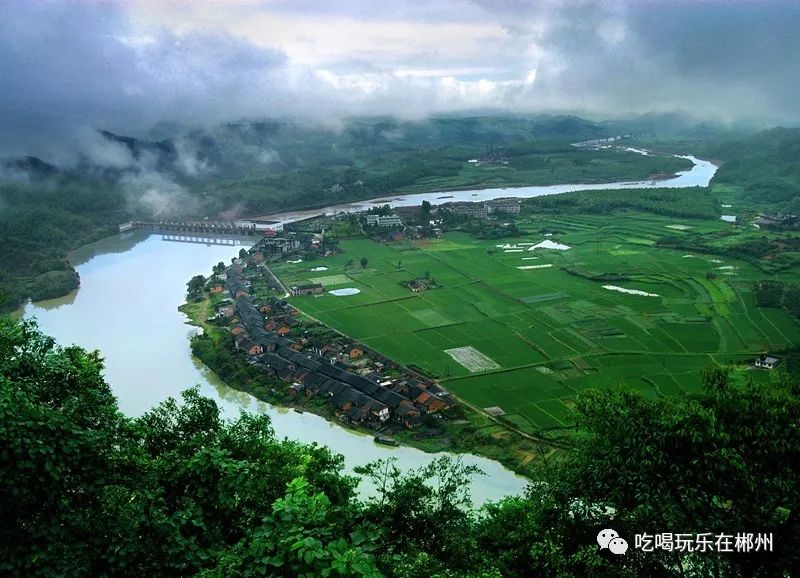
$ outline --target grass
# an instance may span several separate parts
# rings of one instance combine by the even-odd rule
[[[300,264],[281,263],[272,268],[287,285],[305,282],[320,275],[309,269],[324,264],[335,289],[341,276],[362,293],[344,298],[327,295],[297,297],[291,300],[302,310],[401,363],[415,366],[437,378],[464,401],[479,407],[499,406],[507,413],[507,421],[532,433],[569,424],[569,400],[588,387],[620,387],[642,391],[647,396],[669,395],[699,388],[701,370],[720,360],[740,363],[762,352],[800,342],[800,326],[778,310],[756,308],[749,286],[765,274],[752,265],[736,259],[657,248],[654,241],[667,234],[729,234],[730,226],[722,222],[694,220],[690,231],[672,227],[681,220],[631,212],[623,217],[596,215],[534,217],[520,224],[527,236],[499,241],[480,241],[456,232],[424,244],[380,244],[364,239],[342,241],[343,254]],[[521,253],[486,252],[501,244],[542,240],[536,232],[544,228],[562,231],[550,238],[573,247],[568,251],[534,250]],[[606,290],[590,276],[610,273],[625,275],[626,280],[611,284],[660,295],[647,297]],[[401,282],[424,274],[427,270],[441,288],[412,294]],[[452,355],[453,351],[480,353],[468,356],[472,361],[488,359],[494,363],[474,364]],[[522,271],[516,267],[529,263],[553,265],[549,268]],[[369,266],[344,268],[348,261],[358,262],[366,256]]]
[[[465,408],[456,408],[450,419],[441,421],[435,434],[424,427],[409,431],[401,431],[393,436],[401,443],[429,452],[451,451],[475,453],[496,460],[521,475],[532,476],[534,472],[531,462],[535,456],[545,452],[551,453],[559,444],[556,438],[554,446],[548,441],[519,435],[519,425],[511,420],[493,418],[482,413]],[[227,328],[205,322],[218,297],[203,293],[201,301],[183,304],[179,309],[187,315],[191,324],[203,328],[203,335],[193,339],[193,353],[232,387],[249,393],[262,400],[272,404],[309,411],[349,429],[363,433],[374,434],[372,430],[360,425],[338,421],[333,405],[318,397],[290,396],[283,382],[269,380],[259,371],[249,365],[243,355],[231,354],[226,345]]]

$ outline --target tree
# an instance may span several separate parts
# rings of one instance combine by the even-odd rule
[[[241,248],[238,254],[240,259],[245,259],[248,257],[248,253],[246,249],[245,248]]]
[[[470,508],[469,483],[474,476],[484,474],[477,466],[469,466],[448,457],[434,459],[426,466],[403,474],[392,460],[383,460],[355,469],[359,473],[368,476],[377,490],[377,495],[367,501],[364,514],[368,521],[384,529],[376,545],[381,561],[390,567],[398,566],[404,569],[404,576],[431,576],[444,569],[472,569],[474,544],[471,539],[471,528],[474,518]]]
[[[289,556],[290,534],[270,535],[268,531],[282,532],[280,521],[264,529],[265,520],[282,514],[278,505],[295,493],[297,524],[308,513],[306,536],[314,534],[317,521],[311,514],[318,508],[327,508],[326,524],[335,518],[325,560],[329,568],[343,568],[339,575],[370,575],[369,542],[346,539],[342,546],[337,537],[350,535],[355,519],[347,514],[355,486],[352,479],[341,475],[342,459],[323,448],[275,438],[267,416],[243,414],[233,421],[222,420],[216,403],[191,390],[184,393],[182,405],[171,399],[137,419],[123,416],[102,376],[101,356],[75,347],[59,348],[30,322],[16,323],[0,319],[0,470],[0,567],[4,575],[135,576],[180,576],[225,566],[232,553],[264,540],[284,540]],[[305,495],[314,502],[304,507]]]
[[[643,552],[630,548],[623,564],[632,575],[733,576],[794,575],[800,563],[800,465],[800,432],[795,425],[800,414],[800,401],[791,390],[770,385],[736,386],[730,382],[726,369],[714,368],[704,372],[702,393],[651,400],[629,391],[591,390],[578,397],[576,407],[580,434],[578,446],[548,474],[548,486],[560,533],[555,543],[573,543],[566,552],[588,551],[598,527],[611,527],[628,539],[642,532],[725,533],[772,531],[781,553],[754,552],[729,555],[715,553]]]
[[[368,264],[368,260],[366,257],[362,257],[360,260],[360,264],[362,268],[366,268]]]
[[[191,301],[196,301],[200,300],[202,293],[204,287],[206,282],[206,278],[202,275],[196,275],[190,279],[190,280],[187,284],[187,298]]]
[[[423,200],[421,204],[421,211],[423,218],[429,218],[431,211],[432,206],[430,202],[426,200]]]
[[[220,261],[212,269],[215,274],[219,274],[223,273],[226,267],[224,263],[225,262]]]
[[[372,552],[378,532],[367,533],[360,529],[348,533],[347,512],[341,507],[334,506],[323,492],[313,492],[309,482],[301,477],[293,480],[287,486],[286,495],[273,503],[271,513],[265,517],[248,538],[240,542],[223,557],[219,565],[206,575],[224,578],[231,576],[256,577],[273,575],[294,576],[353,576],[376,577],[382,576],[376,566]]]

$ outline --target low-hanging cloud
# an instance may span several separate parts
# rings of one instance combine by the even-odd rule
[[[65,139],[92,145],[86,135],[87,127],[107,129],[123,133],[140,131],[163,121],[186,125],[204,125],[244,116],[286,113],[295,74],[287,68],[285,55],[225,35],[193,34],[178,36],[162,29],[139,30],[132,26],[121,4],[62,2],[13,2],[0,3],[0,75],[4,80],[0,98],[0,155],[30,150],[58,155],[70,154],[62,146]],[[107,154],[95,147],[94,154]]]
[[[322,6],[308,2],[120,3],[9,0],[0,4],[0,132],[0,155],[38,154],[58,162],[79,152],[111,169],[141,164],[126,148],[88,135],[97,128],[141,136],[160,123],[181,126],[211,125],[238,119],[291,116],[329,123],[353,114],[391,114],[408,118],[471,109],[490,109],[515,112],[564,111],[612,116],[683,109],[711,119],[796,123],[800,117],[800,77],[791,68],[800,53],[800,6],[792,2],[633,1],[547,0],[540,2],[444,0],[428,8],[417,2],[378,3],[347,0]],[[176,141],[182,173],[192,176],[208,170],[186,143]],[[275,151],[264,151],[264,162],[270,162]]]

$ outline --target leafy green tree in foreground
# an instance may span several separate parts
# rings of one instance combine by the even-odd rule
[[[500,560],[508,559],[506,571],[522,573],[522,567],[535,568],[543,574],[589,575],[609,565],[598,559],[594,539],[600,528],[613,528],[629,541],[628,553],[611,562],[619,574],[631,576],[800,576],[800,406],[796,391],[784,387],[754,385],[734,386],[723,369],[706,370],[702,393],[650,401],[632,392],[601,390],[588,392],[577,399],[578,437],[575,448],[544,472],[546,484],[531,489],[527,501],[507,500],[489,508],[489,514],[481,524],[484,550],[499,552]],[[664,532],[727,534],[773,532],[774,552],[692,553],[669,551],[642,552],[633,548],[635,534]]]
[[[361,469],[376,490],[364,501],[355,498],[355,479],[341,474],[343,459],[318,446],[276,439],[267,417],[242,414],[233,421],[222,420],[216,403],[189,389],[180,404],[170,399],[139,418],[124,417],[103,378],[101,357],[76,347],[58,348],[31,323],[0,322],[0,574],[14,576],[391,576],[400,578],[534,576],[706,577],[798,576],[800,544],[800,407],[797,390],[789,385],[733,385],[723,369],[708,370],[701,393],[653,400],[625,391],[591,391],[577,397],[575,448],[541,460],[542,479],[532,484],[524,497],[509,497],[477,510],[471,509],[467,485],[477,470],[443,458],[418,471],[403,474],[390,462],[378,462]],[[775,551],[754,553],[644,552],[633,547],[635,533],[700,533],[773,532]],[[594,541],[602,528],[613,528],[630,542],[626,556],[604,555]]]
[[[349,537],[351,516],[338,517],[337,513],[350,507],[355,482],[339,474],[343,460],[323,448],[275,439],[267,417],[242,414],[234,422],[221,421],[216,403],[189,389],[181,406],[171,399],[139,418],[124,418],[101,374],[102,362],[98,355],[73,347],[60,349],[28,323],[18,324],[2,321],[0,325],[0,484],[0,573],[8,575],[109,576],[153,576],[186,575],[227,565],[232,552],[260,542],[258,563],[275,569],[274,575],[296,576],[302,570],[311,575],[368,575],[376,572],[367,548]],[[319,529],[337,537],[320,552],[311,544],[285,543],[293,535],[315,535]],[[290,514],[298,509],[329,509],[329,514],[319,517]],[[273,530],[280,533],[271,544],[262,537]]]

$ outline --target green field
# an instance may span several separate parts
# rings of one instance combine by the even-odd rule
[[[273,269],[287,285],[318,279],[329,289],[353,287],[362,291],[356,295],[338,297],[326,294],[291,299],[303,312],[363,342],[396,361],[424,369],[465,400],[480,407],[501,406],[511,421],[533,431],[567,424],[570,400],[586,387],[620,387],[637,389],[652,397],[698,388],[701,370],[712,363],[742,363],[758,353],[800,342],[800,326],[781,311],[756,308],[749,285],[765,275],[748,263],[725,257],[656,248],[655,240],[665,235],[723,231],[731,226],[723,222],[676,219],[633,213],[621,217],[574,215],[537,219],[519,224],[527,236],[488,242],[457,233],[432,241],[388,245],[362,239],[341,242],[344,253],[312,262],[276,264]],[[401,284],[428,272],[442,288],[414,294]],[[545,238],[536,232],[545,228],[558,231],[551,239],[572,247],[567,251],[528,248]],[[596,282],[590,277],[611,273],[625,276],[625,281]],[[323,273],[309,271],[320,264],[330,268]],[[364,269],[358,263],[363,256],[369,260]],[[518,269],[534,265],[551,265],[535,269]],[[344,269],[350,259],[356,266]]]

